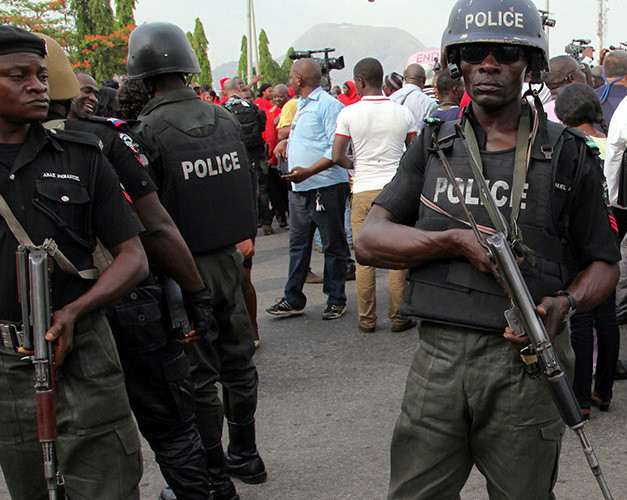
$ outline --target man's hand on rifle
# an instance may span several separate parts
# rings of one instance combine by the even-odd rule
[[[211,299],[211,295],[209,286],[205,286],[204,288],[196,292],[190,293],[184,293],[185,304],[191,325],[193,329],[189,332],[183,340],[183,344],[195,341],[207,334],[210,330],[213,321]]]
[[[470,263],[481,272],[494,275],[497,279],[500,279],[497,268],[493,262],[489,259],[487,251],[477,240],[476,236],[472,230],[457,230],[457,243],[460,249],[460,253],[467,258]]]
[[[551,342],[554,342],[557,335],[559,333],[564,316],[570,308],[570,304],[567,298],[563,296],[557,297],[545,297],[541,300],[540,304],[536,306],[536,310],[544,325]],[[518,352],[530,343],[528,336],[520,337],[516,336],[508,326],[503,336],[510,342],[511,347]]]
[[[46,334],[45,339],[50,342],[54,342],[55,362],[55,366],[60,366],[63,362],[67,354],[72,350],[73,344],[73,336],[74,328],[77,317],[67,305],[66,307],[54,312],[52,318],[52,325]]]

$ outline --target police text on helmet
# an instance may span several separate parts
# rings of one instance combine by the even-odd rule
[[[494,12],[490,11],[486,12],[481,11],[474,14],[470,13],[465,16],[465,25],[467,29],[473,25],[480,28],[486,26],[504,26],[509,27],[524,28],[523,21],[523,14],[518,12],[513,12],[508,10],[504,12],[500,11]]]

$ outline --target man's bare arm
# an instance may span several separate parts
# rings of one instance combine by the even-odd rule
[[[401,224],[387,209],[375,204],[370,211],[360,230],[355,242],[355,251],[358,263],[391,269],[404,269],[424,264],[431,261],[463,256],[467,258],[476,268],[483,272],[491,273],[495,272],[495,267],[489,259],[485,250],[477,241],[472,230],[456,229],[438,232],[434,231],[427,231]]]
[[[353,169],[353,162],[346,154],[347,149],[350,139],[350,137],[339,135],[335,135],[332,151],[332,161],[336,164],[348,170]]]
[[[136,236],[109,249],[114,258],[112,264],[103,273],[88,291],[69,304],[54,313],[51,327],[46,334],[46,340],[51,341],[58,339],[55,349],[57,364],[61,364],[67,353],[71,350],[74,326],[77,319],[94,310],[118,298],[148,275],[148,265],[145,253],[138,236]]]

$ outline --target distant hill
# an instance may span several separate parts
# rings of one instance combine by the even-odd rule
[[[344,56],[345,70],[331,70],[331,76],[334,85],[341,85],[344,81],[352,79],[352,69],[359,60],[365,57],[374,57],[381,61],[386,74],[392,71],[402,72],[406,65],[407,58],[413,53],[426,48],[419,40],[405,30],[394,28],[389,28],[344,24],[320,24],[311,28],[291,44],[297,50],[316,50],[328,47],[333,47],[337,50],[329,56],[334,57]],[[233,76],[237,70],[237,63],[233,61],[216,67],[213,71],[213,76],[216,89],[220,78]],[[284,54],[276,59],[281,64],[286,54]]]

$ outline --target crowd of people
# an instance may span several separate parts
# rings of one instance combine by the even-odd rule
[[[275,317],[301,316],[307,306],[304,283],[321,283],[328,300],[320,318],[333,321],[347,312],[346,280],[356,279],[357,328],[366,335],[377,332],[376,268],[390,269],[387,316],[393,333],[419,327],[420,338],[392,441],[390,499],[455,498],[474,463],[485,476],[490,498],[551,498],[563,424],[544,381],[529,376],[518,354],[529,341],[510,330],[503,314],[508,305],[494,264],[469,226],[471,212],[485,237],[499,224],[483,208],[477,175],[470,169],[465,144],[473,151],[505,220],[538,313],[570,378],[582,419],[590,418],[592,407],[609,411],[615,380],[627,379],[627,362],[619,359],[619,321],[627,318],[627,266],[619,282],[620,243],[627,232],[627,50],[603,50],[596,65],[591,46],[578,58],[565,54],[550,58],[540,16],[530,0],[509,0],[494,10],[486,0],[459,0],[449,19],[442,46],[442,70],[415,63],[386,75],[379,60],[366,56],[353,66],[353,79],[325,92],[321,66],[310,57],[293,62],[288,81],[272,86],[259,75],[246,82],[239,77],[221,79],[218,93],[207,84],[187,82],[201,69],[185,33],[174,24],[154,22],[139,26],[130,34],[127,75],[98,83],[89,73],[73,72],[63,49],[49,36],[0,25],[0,238],[4,268],[0,320],[0,404],[0,462],[12,499],[47,498],[46,488],[62,488],[69,498],[137,499],[142,462],[136,425],[151,447],[167,485],[160,499],[238,500],[232,476],[255,485],[268,477],[256,443],[257,372],[252,356],[261,343],[257,323],[257,298],[251,272],[257,236],[289,230],[289,262],[283,296],[264,310]],[[17,245],[45,247],[58,266],[52,275],[51,320],[45,339],[54,345],[58,469],[44,478],[31,364],[20,341],[23,322],[14,256]],[[517,33],[506,23],[481,23],[482,8],[503,21],[515,11]],[[315,247],[325,254],[323,276],[313,273],[309,264]],[[225,418],[229,437],[226,451],[221,444]],[[449,163],[456,180],[447,177],[441,163]]]

